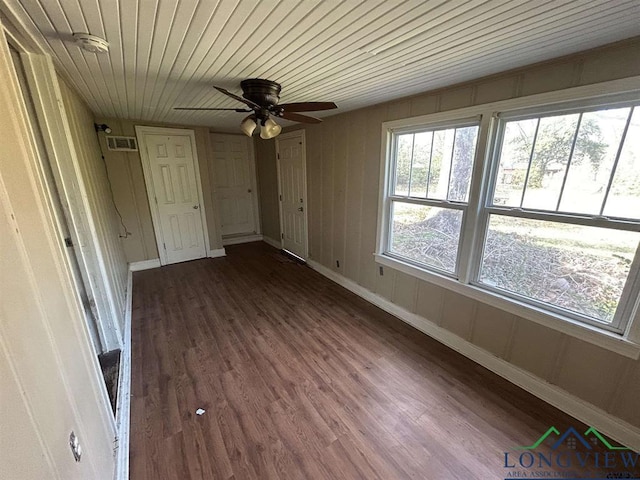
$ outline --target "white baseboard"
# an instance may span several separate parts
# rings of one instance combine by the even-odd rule
[[[253,234],[251,235],[247,235],[235,237],[227,238],[223,238],[222,242],[224,246],[231,245],[246,243],[259,241],[263,241],[263,236],[259,234]]]
[[[142,261],[133,262],[129,263],[129,270],[132,272],[146,270],[161,267],[160,258],[158,258]]]
[[[224,248],[222,248],[218,249],[208,250],[207,255],[208,258],[215,258],[222,257],[226,256],[226,252]]]
[[[279,249],[283,248],[282,247],[281,241],[273,239],[274,238],[268,237],[263,235],[262,241],[263,241],[273,247]]]
[[[120,357],[120,363],[116,413],[117,442],[116,461],[116,480],[129,480],[129,474],[130,419],[131,383],[131,326],[132,304],[132,271],[131,267],[128,273],[123,346]]]
[[[486,351],[428,320],[399,306],[322,265],[315,261],[309,259],[307,264],[319,273],[440,342],[548,403],[581,421],[635,451],[640,451],[640,429],[624,421],[548,382]]]

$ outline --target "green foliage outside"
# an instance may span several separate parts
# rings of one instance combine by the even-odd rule
[[[604,140],[598,123],[591,119],[586,119],[581,122],[572,156],[571,151],[579,120],[577,115],[541,119],[535,143],[527,188],[542,188],[544,179],[551,167],[564,168],[567,164],[570,157],[573,164],[580,165],[588,161],[595,177],[598,173],[606,151],[607,144]],[[519,122],[512,123],[520,130],[520,134],[513,137],[511,141],[521,161],[527,162],[532,151],[534,138],[522,129]]]

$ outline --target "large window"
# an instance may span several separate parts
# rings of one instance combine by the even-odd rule
[[[395,134],[393,144],[393,162],[392,189],[390,193],[390,216],[388,253],[448,274],[456,274],[463,214],[467,206],[479,125],[477,121],[458,123],[452,126]]]
[[[447,281],[467,285],[561,319],[569,319],[621,333],[637,308],[640,280],[640,103],[639,102],[595,102],[515,111],[485,112],[482,121],[446,119],[444,123],[408,129],[403,126],[389,129],[386,178],[378,255],[422,271],[451,278]]]
[[[617,326],[621,325],[625,289],[640,238],[638,223],[640,219],[640,108],[622,106],[514,118],[506,115],[499,120],[492,193],[487,202],[487,225],[478,280],[481,284],[582,319]]]

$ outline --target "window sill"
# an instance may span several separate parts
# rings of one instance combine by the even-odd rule
[[[600,329],[595,326],[584,324],[572,319],[559,316],[508,297],[486,290],[474,285],[464,284],[452,278],[422,269],[407,262],[381,254],[374,254],[377,263],[386,266],[476,300],[496,307],[518,316],[537,323],[575,338],[582,340],[632,359],[637,360],[640,356],[640,344],[632,341],[620,334]]]

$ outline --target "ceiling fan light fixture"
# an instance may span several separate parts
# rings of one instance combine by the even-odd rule
[[[240,125],[240,127],[243,133],[249,137],[251,137],[254,131],[257,126],[254,115],[249,115],[243,119]]]
[[[282,127],[276,123],[273,119],[269,118],[264,122],[260,132],[260,137],[263,139],[269,139],[273,138],[277,136],[281,133]]]

